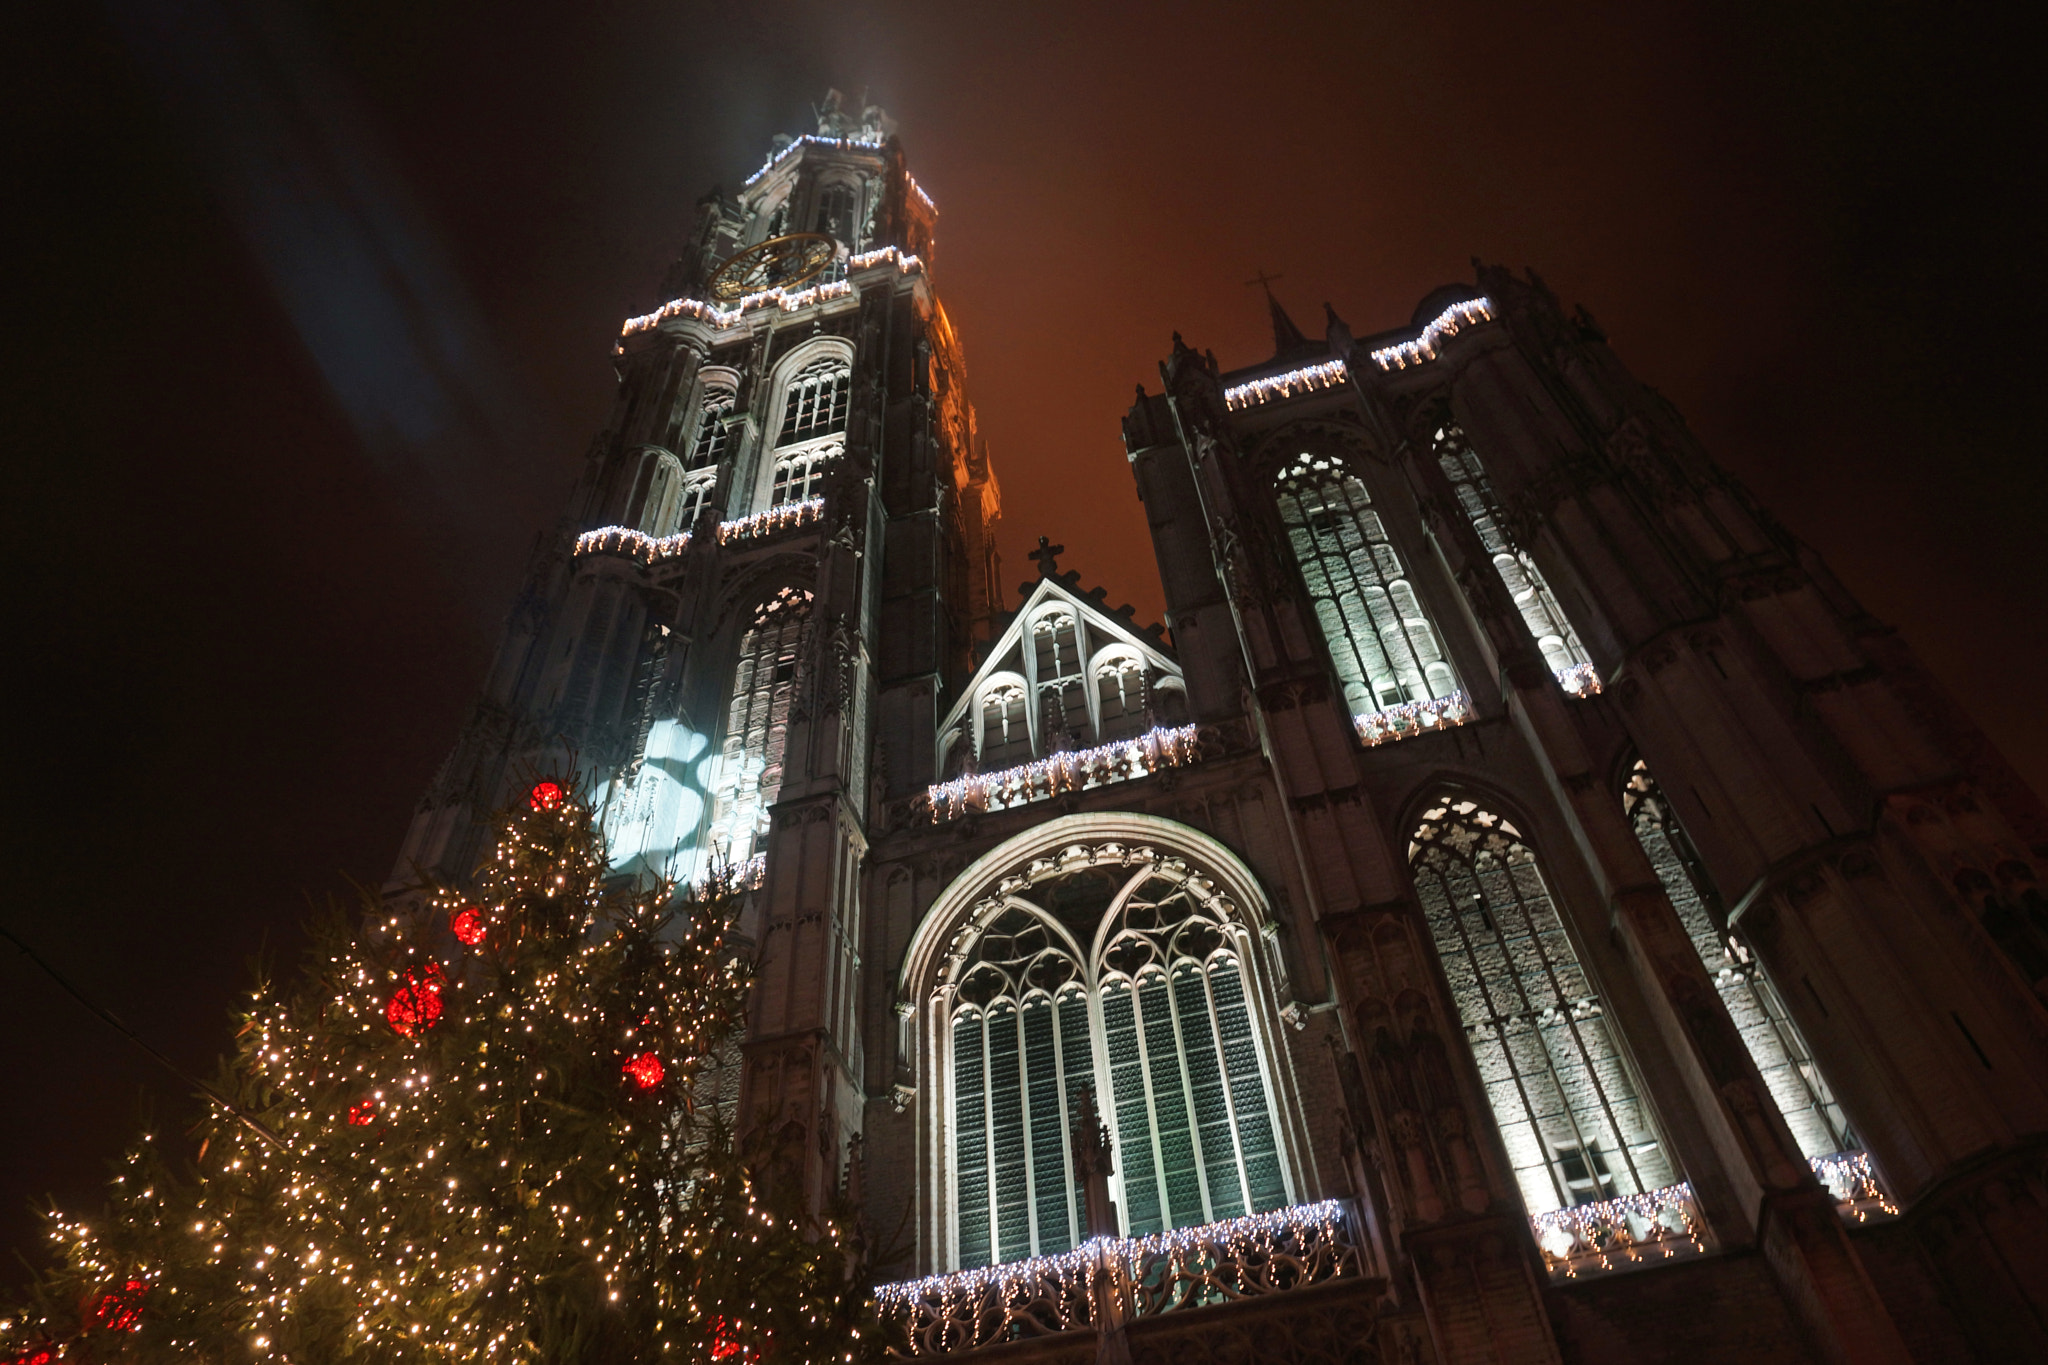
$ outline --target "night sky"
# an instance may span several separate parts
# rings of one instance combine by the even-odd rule
[[[1271,351],[1257,270],[1313,333],[1328,299],[1360,335],[1403,324],[1432,286],[1470,278],[1470,257],[1529,266],[1597,316],[1628,365],[1678,403],[1709,447],[1919,650],[2038,788],[2048,786],[2044,427],[2038,87],[2033,39],[1899,4],[1607,4],[543,4],[469,0],[91,0],[5,7],[4,331],[6,811],[1,920],[188,1069],[210,1073],[257,954],[290,962],[305,905],[386,874],[414,803],[457,732],[529,547],[557,514],[611,398],[610,348],[622,317],[645,310],[704,190],[738,184],[830,85],[882,102],[941,214],[933,278],[965,340],[970,390],[1004,490],[1006,578],[1021,583],[1041,531],[1070,547],[1062,563],[1155,619],[1162,604],[1117,422],[1178,331],[1232,368]],[[0,944],[0,1249],[33,1245],[29,1200],[52,1193],[82,1212],[146,1108],[173,1131],[194,1113],[189,1095]]]

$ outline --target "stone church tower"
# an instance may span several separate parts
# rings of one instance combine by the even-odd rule
[[[1408,325],[1361,340],[1333,313],[1313,340],[1274,302],[1275,356],[1232,373],[1179,340],[1122,428],[1169,604],[1164,630],[1107,605],[1045,540],[1020,594],[995,559],[999,491],[966,394],[962,349],[934,287],[934,209],[879,109],[847,110],[836,95],[734,195],[709,194],[657,310],[624,323],[615,404],[561,526],[540,545],[480,702],[414,821],[399,867],[466,875],[492,809],[536,766],[576,765],[621,877],[738,878],[759,970],[748,1035],[721,1099],[774,1156],[766,1177],[809,1206],[858,1201],[898,1353],[1064,1361],[1941,1361],[2048,1358],[2048,814],[1911,654],[1701,450],[1680,419],[1539,283],[1490,268],[1424,299]]]

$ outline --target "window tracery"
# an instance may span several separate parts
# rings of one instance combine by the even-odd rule
[[[1084,1086],[1097,1096],[1117,1152],[1118,1207],[1130,1236],[1280,1207],[1288,1202],[1264,1057],[1253,1021],[1242,955],[1249,941],[1225,901],[1177,860],[1138,850],[1126,865],[1050,879],[985,902],[980,929],[955,966],[949,1021],[952,1163],[958,1265],[964,1268],[1068,1250],[1085,1236],[1084,1211],[1068,1144]]]
[[[1424,812],[1408,849],[1418,895],[1529,1214],[1659,1189],[1677,1178],[1650,1111],[1639,1096],[1598,993],[1581,965],[1533,853],[1513,824],[1469,799],[1444,794]]]
[[[794,376],[787,385],[771,475],[767,506],[782,506],[819,496],[827,467],[841,454],[850,398],[851,366],[845,356],[831,355],[808,362]]]
[[[1738,933],[1727,928],[1715,909],[1719,902],[1698,858],[1665,797],[1642,760],[1636,760],[1623,793],[1624,806],[1641,843],[1779,1109],[1806,1157],[1812,1159],[1859,1147],[1859,1143],[1783,1001],[1762,966]]]
[[[1370,717],[1406,706],[1460,696],[1455,675],[1363,483],[1335,456],[1304,452],[1276,476],[1279,515],[1352,715]]]
[[[703,397],[697,429],[694,434],[686,469],[692,472],[714,467],[726,457],[729,439],[727,423],[735,408],[736,394],[732,389],[716,387],[707,389]]]
[[[786,587],[756,607],[751,625],[742,638],[734,671],[725,733],[713,789],[713,809],[707,846],[715,857],[739,867],[759,850],[782,779],[787,731],[797,684],[798,665],[812,594]]]
[[[1095,666],[1100,737],[1105,741],[1134,733],[1144,728],[1150,701],[1143,660],[1132,653],[1118,653],[1098,660]]]
[[[1472,526],[1548,665],[1568,690],[1582,693],[1599,689],[1590,658],[1531,555],[1514,544],[1506,528],[1502,508],[1478,456],[1457,425],[1447,425],[1436,430],[1434,444],[1439,466],[1449,481],[1459,505]]]

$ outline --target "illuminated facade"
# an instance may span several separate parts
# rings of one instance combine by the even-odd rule
[[[1032,579],[1013,595],[992,548],[999,498],[932,269],[936,212],[877,110],[843,111],[835,98],[732,197],[709,197],[659,307],[621,328],[617,399],[560,536],[539,553],[480,703],[416,819],[400,865],[464,872],[491,810],[531,764],[579,763],[621,876],[738,877],[761,970],[734,1103],[781,1191],[815,1206],[857,1192],[899,1351],[1040,1360],[1935,1360],[2047,1356],[2048,816],[1907,652],[1744,492],[1541,284],[1493,270],[1428,298],[1408,326],[1358,340],[1336,316],[1311,340],[1274,304],[1275,357],[1232,373],[1179,342],[1123,428],[1159,560],[1171,634],[1103,603],[1043,540]]]

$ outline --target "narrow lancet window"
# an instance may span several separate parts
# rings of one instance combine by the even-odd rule
[[[1363,483],[1336,457],[1303,453],[1277,477],[1278,510],[1347,702],[1368,743],[1408,733],[1446,719],[1463,719],[1463,697],[1438,638]]]
[[[741,643],[734,674],[726,728],[713,793],[714,798],[709,843],[712,855],[738,867],[760,851],[782,778],[786,737],[797,683],[798,662],[812,595],[787,587],[760,605]]]
[[[1479,458],[1458,426],[1448,425],[1437,430],[1434,443],[1439,465],[1451,485],[1461,510],[1469,520],[1546,662],[1567,690],[1583,696],[1599,689],[1599,679],[1583,646],[1535,562],[1526,551],[1515,545],[1507,529],[1501,506]]]
[[[706,389],[686,468],[691,472],[713,468],[725,458],[728,442],[728,426],[736,401],[734,391],[720,387]]]
[[[1578,960],[1534,855],[1513,824],[1468,799],[1446,794],[1425,812],[1409,847],[1417,890],[1520,1190],[1531,1214],[1661,1188],[1677,1179],[1648,1107],[1639,1097],[1599,996]]]
[[[1809,1159],[1855,1148],[1859,1145],[1810,1051],[1764,969],[1740,937],[1726,926],[1719,899],[1667,800],[1641,760],[1636,761],[1623,798],[1637,836],[1721,996],[1773,1098],[1803,1152]]]

